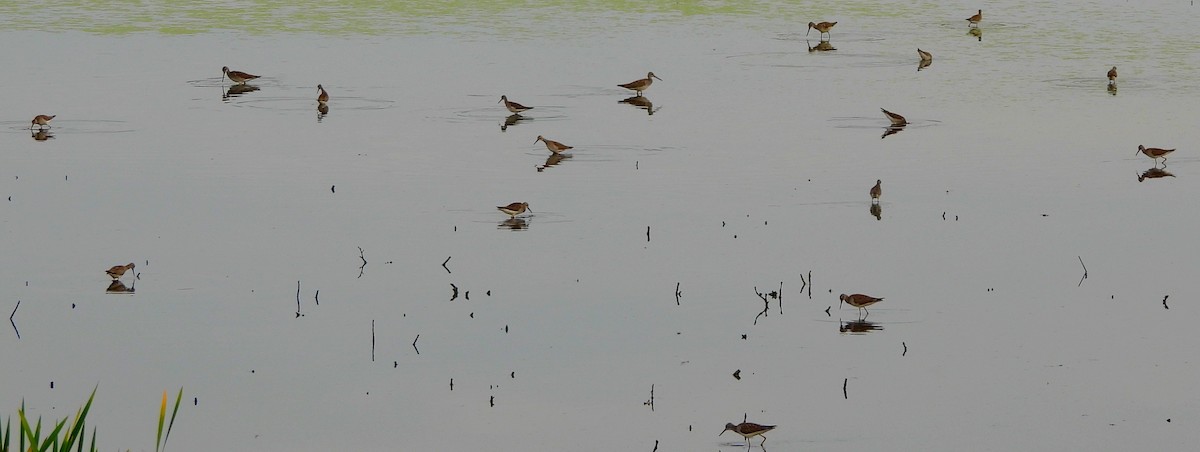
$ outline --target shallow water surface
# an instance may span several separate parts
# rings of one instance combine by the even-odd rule
[[[100,384],[90,417],[102,448],[147,448],[153,441],[159,390],[185,388],[185,402],[170,438],[172,448],[250,450],[653,450],[737,450],[746,444],[738,435],[715,435],[726,422],[774,423],[765,450],[1172,450],[1200,441],[1200,403],[1190,390],[1198,377],[1195,290],[1183,284],[1199,267],[1193,194],[1200,191],[1200,158],[1195,150],[1197,10],[1182,1],[1134,7],[1114,0],[1078,5],[1017,1],[988,4],[978,35],[967,31],[976,4],[919,2],[721,3],[548,2],[528,5],[357,2],[286,7],[263,1],[199,8],[154,2],[140,9],[113,2],[57,2],[43,9],[0,6],[8,102],[0,126],[0,226],[4,230],[0,310],[13,313],[14,329],[0,335],[0,413],[13,414],[24,399],[32,417],[65,418]],[[837,303],[841,292],[886,297],[867,314]],[[102,269],[128,262],[138,265],[117,294]],[[650,72],[660,76],[640,100],[618,86]],[[1134,152],[1139,144],[1179,149],[1162,165]],[[225,66],[264,76],[241,88],[220,77]],[[526,200],[533,212],[511,220],[494,207]],[[839,21],[824,46],[804,23]],[[911,124],[890,134],[880,107],[905,115]],[[515,119],[498,102],[501,94],[534,109]],[[25,119],[42,113],[59,115],[40,136]],[[575,147],[553,159],[537,135]],[[328,112],[318,112],[316,84],[330,91]],[[934,53],[933,64],[918,71],[917,47]],[[1103,75],[1115,64],[1121,74],[1114,92]],[[885,191],[875,206],[867,192],[878,178]]]

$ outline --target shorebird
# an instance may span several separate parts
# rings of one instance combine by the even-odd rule
[[[1107,72],[1107,76],[1110,84],[1115,84],[1118,75],[1116,67],[1115,66]]]
[[[1165,165],[1166,156],[1171,153],[1175,151],[1175,149],[1147,148],[1142,145],[1139,145],[1138,152],[1142,153],[1149,157],[1154,158],[1157,164],[1157,159],[1162,158],[1163,160],[1163,164]],[[1134,153],[1137,155],[1137,152]]]
[[[880,197],[882,193],[881,184],[881,180],[877,180],[877,182],[870,190],[870,195],[872,199],[873,203],[878,203]]]
[[[547,139],[540,135],[539,135],[535,141],[535,145],[539,141],[543,142],[548,150],[555,154],[559,154],[560,153],[574,148],[559,142]]]
[[[836,22],[822,22],[818,23],[810,22],[808,25],[808,31],[806,32],[806,36],[810,33],[813,28],[817,29],[820,33],[819,37],[826,34],[830,34],[830,29],[838,23]]]
[[[620,87],[635,91],[639,97],[642,93],[642,92],[646,90],[651,86],[653,79],[657,79],[661,81],[662,79],[656,76],[653,72],[649,72],[646,78],[627,83],[618,85]]]
[[[769,431],[770,431],[777,427],[746,422],[742,423],[737,425],[731,423],[727,423],[724,429],[719,436],[728,431],[732,431],[744,437],[747,441],[747,447],[749,447],[749,438],[756,436],[761,436],[762,440],[760,446],[765,443],[765,438],[764,434]]]
[[[39,126],[39,130],[44,127],[49,129],[48,122],[56,117],[56,115],[36,115],[32,120],[30,129],[33,129],[34,124],[35,125]]]
[[[903,126],[907,124],[906,119],[902,116],[898,114],[891,112],[881,108],[881,110],[885,115],[891,122],[893,126]]]
[[[922,50],[918,48],[917,51],[920,58],[920,61],[925,62],[931,62],[933,58],[931,54],[931,53]]]
[[[247,81],[259,78],[259,76],[250,74],[243,72],[230,70],[226,65],[222,69],[225,76],[229,78],[232,81],[239,84],[245,84]]]
[[[851,295],[841,294],[839,298],[840,299],[839,308],[842,302],[858,308],[861,311],[866,311],[868,316],[870,312],[866,310],[866,307],[883,300],[883,298],[877,298],[862,294],[855,294]]]
[[[319,93],[317,100],[320,104],[325,104],[329,101],[329,96],[327,92],[326,92],[321,84],[318,84],[317,89],[318,87]]]
[[[534,107],[528,107],[516,102],[509,101],[506,96],[507,95],[502,95],[500,102],[504,104],[507,109],[511,112],[515,114],[519,114],[524,111],[532,109]]]
[[[515,202],[505,206],[497,206],[497,209],[506,214],[510,215],[510,218],[515,218],[515,216],[527,211],[532,212],[529,207],[527,202]]]
[[[983,17],[981,9],[976,14],[966,19],[969,23],[969,27],[972,26],[978,26],[979,22],[981,22]]]
[[[127,271],[131,270],[135,267],[135,263],[128,263],[130,264],[114,266],[105,271],[112,279],[118,279],[124,275]]]

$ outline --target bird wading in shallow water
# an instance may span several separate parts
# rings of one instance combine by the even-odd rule
[[[843,302],[857,308],[861,311],[866,311],[868,316],[870,312],[865,309],[867,307],[883,300],[883,298],[872,297],[864,294],[854,294],[850,295],[842,294],[839,297],[840,301],[839,305]]]
[[[1161,158],[1163,160],[1163,164],[1165,165],[1166,157],[1169,154],[1175,151],[1175,149],[1147,148],[1143,145],[1139,145],[1138,152],[1135,152],[1135,157],[1139,152],[1144,154],[1149,157],[1153,158],[1157,163],[1157,159]]]
[[[329,96],[327,92],[326,92],[321,84],[318,84],[317,89],[318,87],[319,93],[317,100],[320,104],[326,104],[329,100]]]
[[[617,85],[620,87],[635,91],[639,97],[642,93],[642,92],[648,89],[651,85],[654,79],[663,80],[656,76],[653,72],[649,72],[646,78],[623,84]]]
[[[822,22],[818,23],[810,22],[808,25],[808,30],[806,33],[806,37],[810,33],[812,29],[817,29],[819,32],[819,37],[821,37],[828,34],[831,38],[830,29],[838,23],[836,22]]]
[[[978,9],[978,13],[966,19],[969,23],[969,27],[972,26],[977,26],[981,22],[983,18],[982,11]]]
[[[37,115],[32,119],[30,129],[33,129],[33,126],[38,126],[40,130],[40,128],[49,128],[48,122],[56,117],[56,115]]]
[[[1107,77],[1109,81],[1109,84],[1115,84],[1118,76],[1117,69],[1115,66],[1107,72]]]
[[[568,150],[573,149],[573,147],[564,144],[559,142],[547,139],[540,135],[539,135],[535,141],[535,145],[539,141],[544,143],[548,150],[555,154],[558,154]]]
[[[224,75],[234,82],[240,84],[244,84],[248,81],[259,78],[259,76],[239,71],[230,70],[229,66],[224,66],[222,69]]]
[[[880,197],[882,193],[881,184],[881,180],[877,180],[877,182],[870,190],[870,195],[874,203],[878,203]]]
[[[105,271],[112,279],[118,279],[122,277],[126,272],[135,268],[135,263],[128,263],[130,264],[114,266]]]
[[[527,202],[515,202],[505,206],[497,206],[497,209],[506,214],[510,215],[510,218],[514,218],[518,215],[527,211],[532,212]]]
[[[886,110],[881,108],[881,110],[889,120],[893,126],[903,126],[908,124],[905,118],[900,115]]]
[[[762,436],[762,442],[760,442],[760,446],[765,443],[765,438],[764,434],[777,427],[773,425],[762,425],[748,422],[744,422],[737,425],[731,423],[727,423],[724,429],[719,436],[724,434],[727,431],[732,431],[744,437],[747,441],[747,447],[749,447],[749,438],[756,436]]]
[[[511,112],[515,114],[519,114],[524,111],[533,109],[532,107],[528,107],[516,102],[509,101],[506,96],[507,95],[502,95],[499,103],[503,103],[507,109]]]

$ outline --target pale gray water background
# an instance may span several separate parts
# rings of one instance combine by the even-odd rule
[[[246,2],[206,8],[82,2],[0,6],[5,113],[0,121],[0,312],[12,313],[21,333],[0,332],[0,414],[13,415],[23,399],[33,416],[71,416],[99,383],[90,419],[102,449],[152,447],[160,392],[185,387],[185,402],[170,439],[173,450],[648,450],[739,450],[741,437],[716,435],[727,421],[775,424],[767,450],[1180,450],[1200,441],[1196,318],[1200,173],[1197,124],[1200,11],[1185,2],[963,2],[688,3],[662,6],[618,2],[451,6],[438,3],[281,6]],[[840,292],[886,296],[867,318],[878,330],[844,335],[839,328],[859,315],[836,301]],[[104,268],[137,262],[136,295],[106,295]],[[631,94],[615,86],[649,72],[661,77],[647,93],[655,114],[618,102]],[[1138,145],[1179,148],[1165,166],[1175,177],[1137,180],[1153,163],[1135,152]],[[254,91],[224,100],[223,66],[263,75]],[[494,206],[527,200],[534,211],[521,231],[507,230]],[[804,23],[835,20],[830,52],[809,52]],[[537,134],[573,145],[572,157],[539,173],[548,155]],[[502,94],[536,109],[503,131]],[[47,142],[30,139],[29,117],[57,113]],[[881,107],[906,115],[913,124],[886,139]],[[753,292],[775,290],[783,281],[783,302],[753,324],[763,304]],[[883,179],[882,221],[872,216],[867,191]],[[332,95],[329,115],[317,121],[317,82]],[[981,41],[968,33],[965,17],[984,7]],[[1106,91],[1104,73],[1116,64],[1121,75],[1115,97]],[[917,46],[935,54],[932,66],[917,72]],[[296,281],[301,281],[301,318],[296,318]],[[811,270],[812,299],[799,291]]]

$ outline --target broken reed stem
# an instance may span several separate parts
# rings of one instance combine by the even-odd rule
[[[296,310],[297,317],[300,315],[301,309],[300,293],[301,287],[301,281],[298,280],[297,283],[296,297],[297,307],[297,312]]]
[[[907,352],[907,347],[905,342],[902,342],[903,350],[902,356],[905,356]]]
[[[1081,258],[1081,256],[1077,256],[1080,262],[1084,272],[1083,275],[1078,284],[1077,287],[1080,287],[1082,283],[1088,276],[1088,272],[1084,263]]]
[[[375,360],[375,346],[376,342],[375,329],[375,321],[376,320],[372,319],[371,324],[371,361],[374,362]]]
[[[417,335],[413,342],[412,341],[412,345],[417,354],[419,355],[419,350],[416,345],[416,344],[419,339],[420,334],[417,334]]]
[[[843,391],[844,399],[848,399],[847,386],[848,382],[848,378],[845,378],[843,384]]]
[[[446,260],[442,263],[443,268],[450,274],[451,272],[449,268],[448,268],[446,264],[448,263],[452,256],[448,256]]]
[[[680,288],[680,282],[677,282],[677,283],[675,291],[675,297],[678,307],[680,304],[680,299],[681,295]]]

